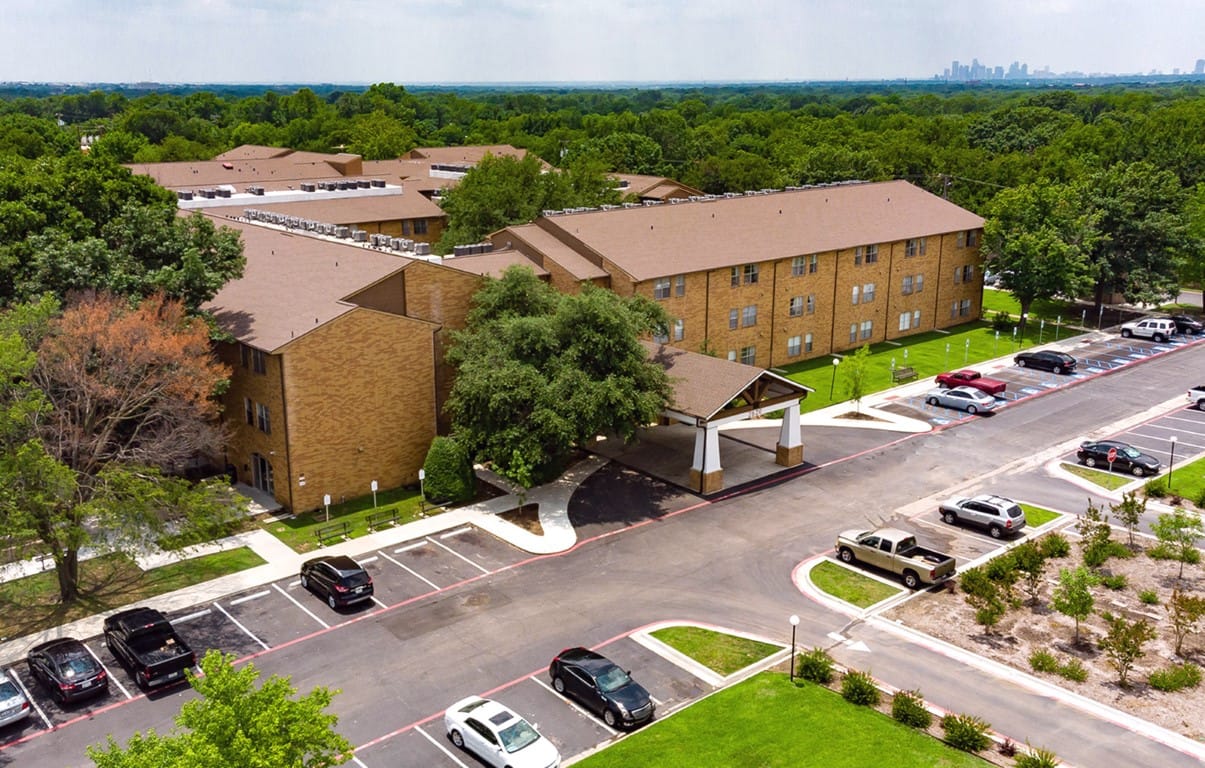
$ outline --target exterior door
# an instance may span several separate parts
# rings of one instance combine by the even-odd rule
[[[257,489],[274,494],[274,481],[272,465],[265,457],[257,453],[252,455],[253,473],[253,484]]]

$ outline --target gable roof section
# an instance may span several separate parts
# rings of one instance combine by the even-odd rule
[[[609,275],[602,267],[597,265],[537,225],[527,224],[509,227],[491,236],[491,242],[508,248],[513,246],[513,240],[519,240],[529,248],[555,263],[565,270],[575,279],[584,281],[605,278]]]
[[[614,173],[611,177],[626,183],[626,187],[619,189],[623,194],[634,195],[641,199],[668,199],[672,197],[686,197],[704,195],[701,191],[666,177],[647,175]]]
[[[737,413],[794,399],[803,399],[813,390],[805,386],[760,368],[648,341],[642,341],[650,360],[663,366],[670,380],[673,391],[671,410],[689,417],[705,421],[717,417],[735,399],[744,397],[747,404],[730,412]]]
[[[207,213],[217,225],[229,226],[240,232],[246,256],[246,266],[242,277],[226,284],[211,301],[201,307],[213,313],[220,326],[240,341],[259,349],[274,352],[292,340],[356,308],[344,298],[403,269],[410,259],[355,246],[230,220]]]
[[[415,148],[406,153],[402,159],[412,159],[425,160],[428,164],[432,163],[463,164],[474,165],[480,162],[487,153],[494,156],[510,156],[520,159],[524,158],[529,152],[525,149],[520,149],[508,144],[501,145],[479,145]]]
[[[521,252],[511,249],[505,249],[480,254],[452,257],[445,257],[441,262],[443,266],[474,274],[496,278],[501,278],[506,269],[516,265],[529,268],[539,277],[547,276],[549,272],[539,266]]]
[[[563,230],[640,282],[661,277],[914,238],[983,227],[984,218],[904,181],[855,183],[696,201],[559,215],[539,219],[540,227]]]
[[[130,164],[126,165],[133,173],[150,176],[158,185],[174,190],[213,187],[225,184],[231,185],[239,189],[248,184],[270,184],[283,186],[300,182],[345,178],[340,171],[326,162],[313,162],[297,163],[289,156],[272,158],[228,161],[200,161]]]
[[[245,144],[222,153],[212,158],[216,161],[255,160],[282,157],[293,152],[291,148],[260,145]]]

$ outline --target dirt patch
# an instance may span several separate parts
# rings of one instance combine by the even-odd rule
[[[531,503],[516,509],[506,511],[498,514],[499,517],[535,535],[542,536],[544,532],[539,519],[539,504]]]
[[[1205,586],[1202,566],[1184,565],[1184,579],[1177,581],[1180,563],[1151,559],[1141,548],[1129,559],[1110,558],[1098,573],[1125,576],[1127,586],[1116,591],[1100,584],[1092,589],[1096,612],[1080,623],[1081,643],[1075,644],[1075,621],[1055,611],[1050,600],[1061,568],[1074,568],[1083,563],[1078,544],[1074,540],[1070,556],[1049,560],[1038,601],[1031,606],[1021,588],[1016,589],[1020,605],[1010,609],[989,635],[974,620],[974,611],[958,589],[927,592],[883,614],[886,619],[895,620],[946,641],[1197,740],[1205,739],[1205,686],[1164,694],[1147,683],[1149,673],[1186,661],[1205,667],[1205,633],[1189,634],[1183,645],[1184,658],[1174,656],[1174,639],[1166,607],[1174,586],[1190,594],[1201,594]],[[1116,672],[1097,642],[1107,634],[1107,624],[1099,614],[1105,610],[1133,621],[1145,619],[1156,629],[1156,638],[1144,646],[1145,654],[1129,673],[1129,688],[1119,687]],[[1052,652],[1062,665],[1076,658],[1088,671],[1087,679],[1081,683],[1067,680],[1057,675],[1032,671],[1029,656],[1038,649]],[[1158,597],[1158,605],[1140,601],[1139,593],[1150,590]]]
[[[838,415],[834,418],[867,421],[885,421],[884,419],[862,412],[846,412],[846,413]]]

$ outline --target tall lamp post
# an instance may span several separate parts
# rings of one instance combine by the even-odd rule
[[[791,633],[791,648],[790,667],[789,680],[793,682],[795,667],[796,643],[796,630],[800,620],[799,615],[791,615],[789,619],[792,628]]]
[[[1174,453],[1177,440],[1177,436],[1174,435],[1170,437],[1170,447],[1169,470],[1167,481],[1167,486],[1170,491],[1172,482],[1172,474],[1174,470]]]
[[[834,400],[835,380],[837,369],[840,363],[840,358],[833,356],[832,363],[833,368],[832,379],[830,386],[830,401]]]

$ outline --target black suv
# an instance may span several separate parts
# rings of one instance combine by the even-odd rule
[[[1205,331],[1205,325],[1199,320],[1193,317],[1186,315],[1174,315],[1169,318],[1175,323],[1176,332],[1181,334],[1198,335]]]
[[[1077,364],[1076,359],[1066,353],[1044,350],[1021,352],[1014,357],[1014,363],[1019,367],[1028,367],[1046,370],[1057,374],[1070,373],[1074,372]]]
[[[551,661],[549,673],[554,689],[558,692],[572,697],[596,714],[600,714],[607,725],[613,728],[620,726],[631,727],[652,719],[656,707],[646,689],[632,679],[628,673],[600,654],[582,647],[564,649]]]
[[[355,560],[347,556],[336,556],[332,555],[308,560],[300,568],[300,582],[302,587],[323,595],[332,609],[349,606],[362,601],[370,600],[374,593],[372,578]]]
[[[82,643],[72,638],[60,638],[36,646],[28,653],[27,664],[31,676],[40,682],[56,700],[63,704],[108,692],[109,682],[107,672]]]

